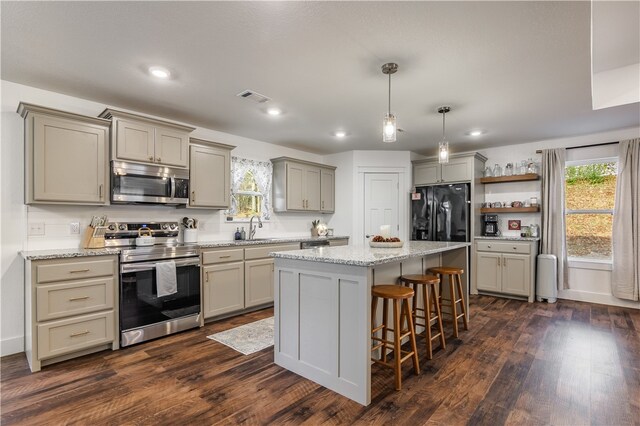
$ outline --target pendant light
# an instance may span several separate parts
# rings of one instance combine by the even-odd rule
[[[442,139],[439,143],[438,151],[438,155],[439,163],[443,164],[449,162],[449,144],[445,137],[445,119],[446,113],[450,112],[451,108],[448,106],[443,106],[438,109],[438,112],[442,114],[443,120],[443,124]]]
[[[398,71],[398,65],[395,63],[387,63],[382,66],[382,73],[388,75],[389,86],[388,97],[388,111],[385,115],[383,123],[383,142],[387,143],[391,143],[396,142],[397,126],[396,122],[396,118],[391,112],[390,104],[391,102],[391,75]]]

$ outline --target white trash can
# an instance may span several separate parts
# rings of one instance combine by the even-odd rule
[[[545,254],[541,254],[537,256],[536,292],[536,298],[538,302],[542,302],[545,298],[549,303],[555,303],[557,300],[557,259],[555,255]]]

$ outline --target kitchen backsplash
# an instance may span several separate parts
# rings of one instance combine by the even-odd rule
[[[222,211],[191,209],[178,209],[162,206],[125,205],[119,206],[27,206],[27,239],[24,250],[33,250],[60,248],[76,248],[80,246],[81,237],[93,216],[107,215],[109,221],[142,221],[146,220],[163,221],[179,221],[186,216],[196,218],[199,222],[198,241],[231,240],[237,227],[244,227],[248,233],[249,222],[227,222]],[[327,223],[331,215],[289,214],[271,214],[271,220],[263,223],[263,228],[257,230],[256,238],[296,236],[310,235],[311,221],[318,218]],[[79,234],[71,234],[71,223],[80,222]]]

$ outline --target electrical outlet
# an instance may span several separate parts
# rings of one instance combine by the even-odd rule
[[[80,223],[78,222],[74,222],[70,223],[70,233],[73,234],[79,234],[80,232]]]
[[[33,222],[35,223],[30,223],[28,229],[28,235],[33,236],[41,236],[45,234],[45,224],[40,222]]]

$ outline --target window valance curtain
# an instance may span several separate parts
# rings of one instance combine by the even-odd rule
[[[639,301],[640,273],[640,146],[640,138],[620,142],[619,150],[618,171],[612,228],[613,252],[612,287],[612,294],[617,298]]]
[[[545,254],[551,254],[557,257],[558,289],[569,289],[567,262],[566,239],[565,210],[565,148],[557,149],[546,149],[542,151],[542,189],[541,194],[542,212],[540,253]]]
[[[232,200],[229,214],[234,215],[237,211],[237,202],[234,195],[240,188],[246,173],[250,171],[253,175],[259,191],[262,195],[262,220],[269,220],[271,209],[271,192],[273,168],[272,163],[232,156],[231,163],[231,200]]]

